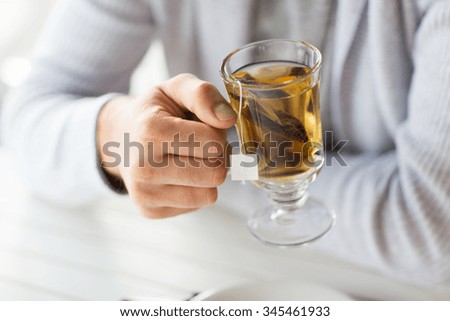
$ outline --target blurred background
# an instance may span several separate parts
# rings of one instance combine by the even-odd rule
[[[54,0],[42,0],[38,1],[26,0],[0,0],[0,102],[1,102],[8,87],[13,87],[18,85],[25,77],[29,69],[29,59],[38,37],[48,16],[56,1]]]
[[[19,85],[25,78],[30,68],[30,63],[29,61],[38,42],[39,36],[44,29],[45,24],[58,0],[0,0],[0,105],[8,89]],[[162,44],[156,41],[149,50],[148,54],[143,61],[141,65],[136,71],[132,79],[132,93],[140,93],[151,85],[167,79],[167,74]]]

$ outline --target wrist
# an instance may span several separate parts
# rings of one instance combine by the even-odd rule
[[[121,180],[121,156],[120,147],[123,139],[123,135],[126,127],[126,119],[125,115],[127,111],[126,107],[133,98],[129,96],[121,96],[112,99],[106,103],[99,113],[97,127],[97,146],[99,157],[100,165],[105,174],[111,176],[107,178],[112,182],[118,179]],[[116,156],[120,155],[120,159]]]

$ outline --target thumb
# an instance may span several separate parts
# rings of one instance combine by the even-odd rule
[[[223,129],[231,127],[236,121],[237,117],[236,113],[214,85],[205,81],[199,79],[193,75],[189,74],[181,74],[159,85],[159,87],[167,97],[174,101],[178,108],[184,109],[193,113],[203,122],[213,127]]]

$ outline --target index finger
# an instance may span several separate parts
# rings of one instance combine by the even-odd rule
[[[223,129],[230,128],[236,122],[237,116],[229,104],[213,84],[207,82],[199,79],[193,75],[189,74],[182,74],[163,83],[158,86],[165,95],[177,104],[180,108],[184,108],[195,114],[201,121],[213,127]]]

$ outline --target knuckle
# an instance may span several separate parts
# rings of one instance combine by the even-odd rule
[[[128,170],[130,179],[130,183],[131,187],[135,190],[141,189],[140,182],[148,182],[154,180],[154,175],[152,170],[145,166],[145,159],[142,157],[131,157],[129,163],[129,168]]]
[[[201,82],[200,85],[199,83],[195,89],[195,92],[198,97],[210,97],[212,92],[213,94],[215,91],[215,87],[213,84],[206,82]]]
[[[141,183],[135,183],[136,188],[130,192],[130,197],[133,202],[138,206],[144,208],[151,208],[159,206],[164,203],[166,198],[164,193],[146,191],[142,186],[145,184]]]
[[[139,195],[134,195],[140,193],[141,186],[140,188],[140,183],[137,182],[133,177],[131,173],[130,174],[128,178],[125,182],[126,187],[130,195],[131,198],[136,197]]]
[[[164,212],[162,209],[154,208],[141,208],[140,211],[145,218],[152,219],[161,219],[165,218]]]
[[[147,112],[143,115],[140,118],[138,124],[138,129],[142,130],[145,133],[149,133],[154,132],[151,129],[158,125],[158,118],[155,112],[151,111],[152,112]]]
[[[205,143],[223,149],[226,143],[226,134],[222,131],[214,128],[209,129],[211,130],[205,131]]]
[[[202,203],[202,198],[201,200],[202,195],[196,192],[195,188],[191,188],[188,193],[184,196],[184,204],[190,206],[196,206]]]
[[[161,190],[155,191],[148,195],[145,204],[149,207],[155,207],[162,206],[167,203],[168,203],[168,197],[166,191],[162,188]]]
[[[176,214],[176,215],[180,215],[185,214],[192,213],[199,209],[201,207],[197,207],[193,208],[185,209],[184,210]]]
[[[206,194],[207,196],[207,205],[211,205],[215,203],[217,201],[218,197],[218,192],[217,188],[210,188]]]
[[[156,118],[149,116],[147,121],[136,129],[137,133],[137,139],[142,148],[136,144],[133,145],[133,149],[140,148],[142,149],[145,158],[147,159],[149,154],[157,156],[161,156],[164,151],[164,137],[163,139],[164,126],[163,122],[159,119],[153,120]]]
[[[185,81],[190,79],[194,79],[197,78],[196,76],[190,73],[181,73],[179,74],[172,79],[175,81]]]
[[[158,181],[158,173],[157,169],[153,169],[152,167],[148,166],[149,167],[141,168],[140,169],[140,179],[144,181],[148,184],[149,183],[154,183]]]
[[[145,139],[152,137],[158,136],[160,126],[161,122],[160,111],[158,110],[153,110],[146,112],[142,115],[138,121],[137,132],[139,137]]]
[[[148,93],[148,95],[144,97],[147,98],[146,102],[144,103],[145,107],[152,107],[151,103],[165,101],[167,97],[164,93],[164,91],[160,84],[153,86]]]
[[[212,183],[216,186],[222,185],[225,182],[227,174],[227,170],[225,166],[221,166],[217,168],[216,167],[213,171],[212,178]]]
[[[202,181],[201,176],[197,175],[197,171],[195,169],[191,168],[186,168],[188,169],[184,169],[184,171],[187,183],[191,186],[198,186],[200,185]]]
[[[130,197],[134,204],[135,204],[139,207],[144,207],[145,203],[145,196],[136,185],[137,184],[132,184],[134,185],[130,188],[129,189],[129,193]]]

